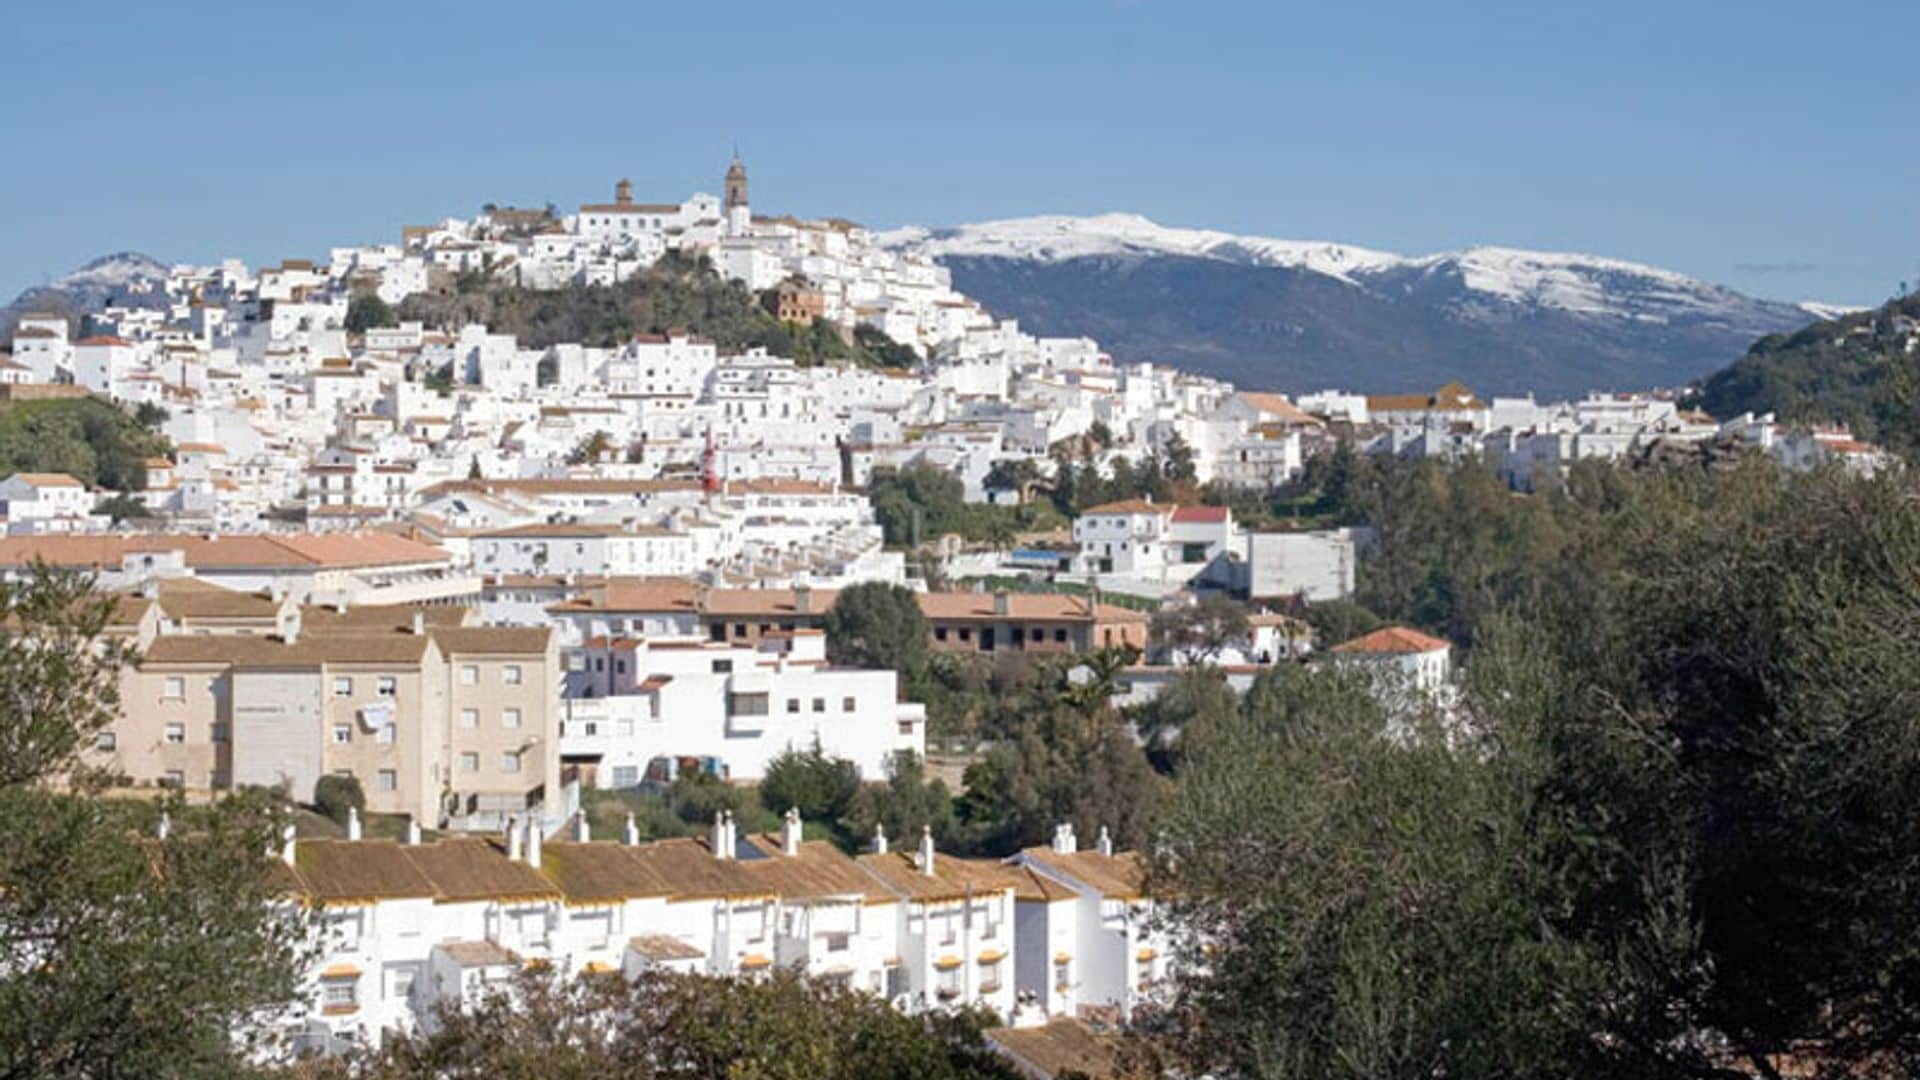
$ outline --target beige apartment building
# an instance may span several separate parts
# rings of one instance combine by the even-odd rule
[[[310,800],[320,776],[343,773],[359,779],[371,813],[405,813],[432,827],[489,828],[554,800],[560,793],[558,738],[559,658],[550,629],[473,626],[470,609],[445,607],[312,608],[262,595],[232,594],[198,583],[164,583],[153,597],[123,597],[114,630],[141,650],[141,661],[123,675],[121,717],[98,741],[89,759],[140,782],[168,783],[199,791],[249,786],[283,787],[295,800]]]

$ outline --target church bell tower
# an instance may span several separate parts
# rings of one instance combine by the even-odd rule
[[[751,220],[748,203],[747,174],[743,163],[736,150],[725,176],[724,187],[724,204],[729,232],[734,235],[744,235],[748,232]]]

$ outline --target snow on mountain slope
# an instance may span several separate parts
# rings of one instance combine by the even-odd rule
[[[1306,268],[1345,280],[1355,272],[1407,262],[1400,255],[1326,242],[1304,242],[1240,236],[1220,231],[1166,227],[1135,213],[1111,213],[1092,217],[1052,215],[1001,220],[948,228],[906,227],[877,235],[884,246],[921,251],[933,257],[956,256],[1002,257],[1050,262],[1089,256],[1179,255],[1220,259],[1241,264]]]
[[[168,267],[147,255],[135,252],[119,252],[95,259],[75,270],[52,280],[47,287],[58,290],[84,288],[114,289],[138,280],[164,280],[168,273]]]
[[[1581,254],[1541,252],[1499,247],[1482,247],[1415,257],[1329,242],[1304,242],[1162,226],[1138,214],[1113,213],[1090,217],[1037,216],[942,228],[909,227],[880,234],[881,243],[937,257],[988,257],[1054,262],[1089,256],[1136,258],[1167,255],[1213,259],[1244,265],[1306,269],[1390,296],[1412,290],[1422,280],[1455,282],[1468,296],[1592,317],[1617,317],[1657,323],[1671,318],[1728,315],[1753,303],[1738,293],[1675,272],[1623,260]]]

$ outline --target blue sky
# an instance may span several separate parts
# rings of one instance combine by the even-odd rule
[[[946,223],[1046,212],[1139,211],[1165,223],[1423,253],[1478,244],[1588,251],[1663,265],[1767,297],[1872,304],[1920,273],[1920,88],[1898,41],[1910,35],[1911,9],[1890,2],[1525,4],[1128,2],[440,4],[390,0],[387,4],[28,4],[11,8],[1,107],[0,294],[7,295],[107,251],[134,248],[171,262],[323,256],[329,244],[397,239],[399,226],[496,203],[577,205],[629,175],[643,200],[714,190],[735,142],[751,166],[755,210],[844,215],[869,224]]]

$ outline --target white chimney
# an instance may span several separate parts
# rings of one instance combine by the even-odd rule
[[[412,617],[412,634],[416,636],[423,636],[425,632],[425,619],[424,612],[420,610],[414,610]]]
[[[410,816],[408,822],[406,833],[406,843],[410,846],[419,846],[422,842],[422,830],[417,818]]]
[[[930,877],[935,876],[935,861],[936,855],[930,826],[923,826],[922,836],[919,845],[919,863],[921,872],[925,875]]]
[[[507,834],[507,854],[510,861],[519,861],[522,856],[522,836],[517,819],[509,818],[506,828]]]
[[[640,841],[639,832],[634,814],[629,812],[626,817],[623,839],[626,844],[630,846],[638,845]]]
[[[783,853],[788,856],[794,856],[798,854],[802,836],[802,823],[796,808],[790,807],[783,820],[782,837]]]
[[[1011,616],[1011,597],[1007,590],[995,590],[993,601],[994,613],[996,617],[1005,618]]]
[[[362,839],[362,825],[357,808],[349,806],[346,827],[348,841],[358,841]]]
[[[887,854],[889,850],[888,840],[884,832],[884,827],[877,823],[875,835],[873,841],[873,849],[876,854]]]
[[[163,810],[156,825],[156,835],[159,840],[164,841],[168,838],[171,828],[170,816],[167,811]]]
[[[281,859],[285,865],[292,867],[295,863],[296,829],[292,824],[287,824],[282,831]]]
[[[716,812],[710,831],[710,849],[714,859],[729,859],[732,849],[728,839],[727,811]]]
[[[1077,840],[1074,835],[1071,823],[1062,823],[1056,827],[1053,839],[1052,849],[1056,854],[1070,855],[1077,853]]]
[[[541,865],[542,829],[536,818],[529,818],[527,823],[526,860],[529,866],[538,869]]]
[[[1098,838],[1098,850],[1101,855],[1111,857],[1113,853],[1113,845],[1108,828],[1103,825]]]
[[[585,811],[576,815],[575,840],[581,843],[591,842],[591,826]]]

